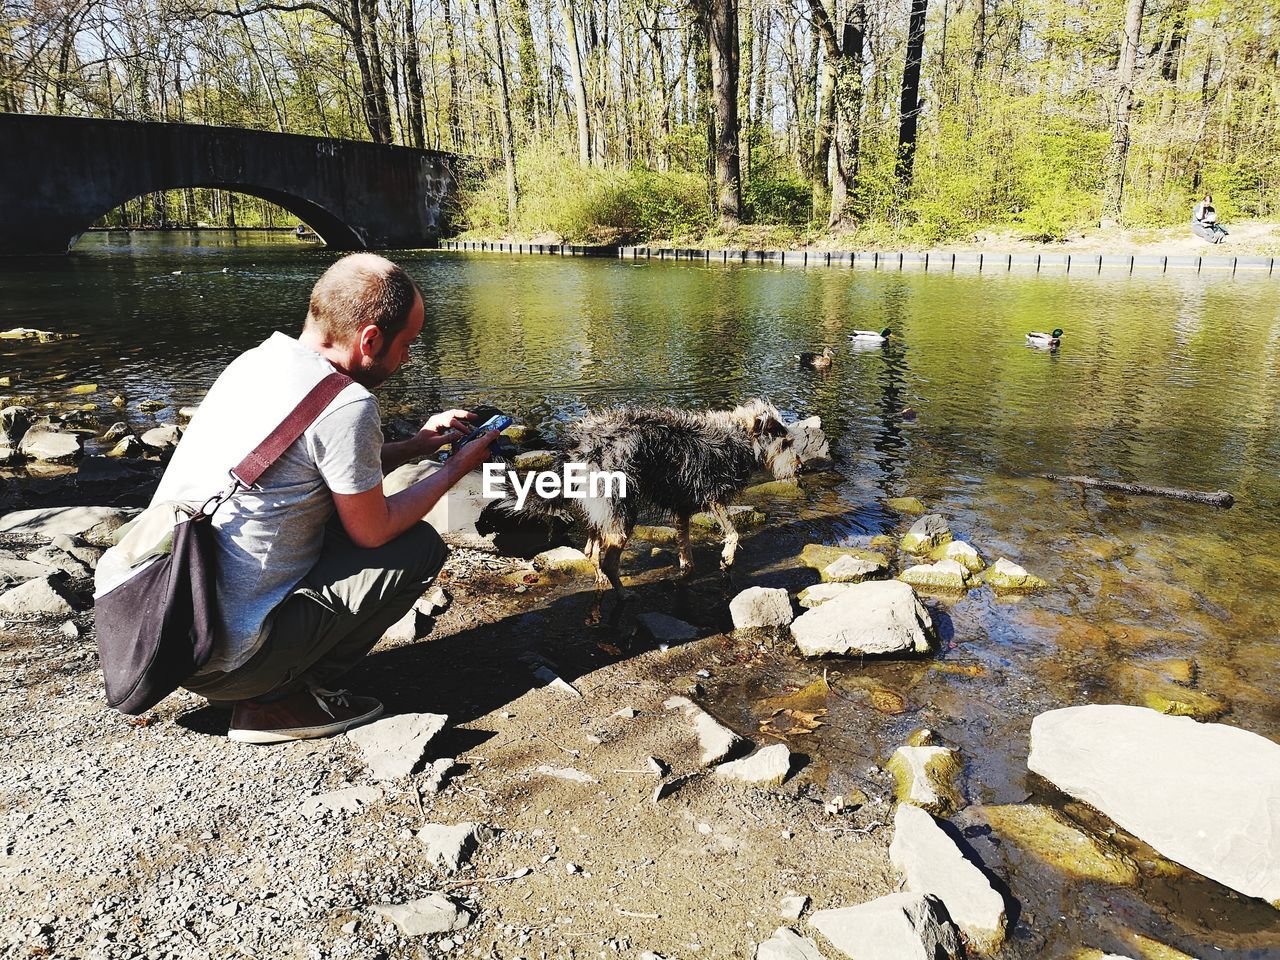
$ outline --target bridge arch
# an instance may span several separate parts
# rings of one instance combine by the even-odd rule
[[[136,192],[88,215],[87,220],[80,216],[81,224],[67,240],[67,250],[73,248],[86,230],[112,211],[148,193],[175,191],[189,189],[217,189],[236,194],[260,198],[282,208],[312,229],[327,247],[338,250],[356,250],[369,248],[360,232],[327,209],[305,198],[271,188],[224,182],[184,183]]]
[[[329,245],[343,250],[435,246],[448,228],[447,211],[456,187],[451,154],[400,147],[212,126],[0,114],[0,199],[0,254],[65,253],[86,229],[109,211],[140,195],[190,187],[219,189],[255,196],[277,204],[305,221]]]

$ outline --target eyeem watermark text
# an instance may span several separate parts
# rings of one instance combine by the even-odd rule
[[[522,479],[516,471],[506,470],[503,464],[489,462],[483,465],[483,498],[494,499],[506,496],[508,484],[515,494],[517,510],[522,509],[531,491],[541,498],[550,499],[561,497],[572,499],[627,497],[627,477],[622,472],[593,470],[585,463],[564,463],[561,473],[548,470],[528,472]]]

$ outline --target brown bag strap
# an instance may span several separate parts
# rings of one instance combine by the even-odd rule
[[[307,428],[342,390],[353,381],[347,375],[335,371],[324,378],[306,395],[280,425],[275,429],[231,471],[233,478],[244,487],[252,487],[260,477]]]

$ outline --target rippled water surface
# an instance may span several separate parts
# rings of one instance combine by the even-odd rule
[[[383,392],[387,412],[423,415],[444,405],[492,403],[518,414],[550,434],[588,408],[633,401],[716,407],[759,394],[795,416],[821,415],[837,459],[834,475],[808,485],[803,499],[767,502],[769,533],[745,539],[737,577],[799,588],[813,577],[790,560],[805,542],[863,543],[876,533],[901,533],[907,521],[881,506],[888,496],[917,495],[990,561],[1006,555],[1052,582],[1052,591],[1016,602],[999,602],[984,588],[960,600],[930,599],[944,642],[940,657],[924,662],[829,665],[828,724],[800,742],[836,791],[850,789],[914,729],[929,725],[965,752],[970,799],[994,805],[1043,798],[1024,770],[1030,721],[1039,710],[1083,702],[1143,702],[1150,675],[1133,669],[1173,657],[1194,661],[1194,689],[1228,707],[1225,721],[1278,740],[1276,583],[1280,576],[1280,282],[1246,276],[1088,276],[816,270],[410,252],[398,256],[425,290],[428,321],[413,360]],[[139,401],[194,404],[226,362],[276,329],[297,333],[312,282],[334,255],[294,240],[201,235],[91,235],[68,258],[0,263],[0,328],[25,326],[80,333],[79,339],[44,345],[0,341],[4,372],[17,377],[9,393],[38,401],[69,400],[73,383],[100,383],[99,404],[120,391],[140,424]],[[974,847],[1039,891],[1024,901],[1050,956],[1067,956],[1087,929],[1090,944],[1145,957],[1130,935],[1140,931],[1198,956],[1280,956],[1280,922],[1274,909],[1156,867],[1144,870],[1138,886],[1110,884],[988,846]],[[822,667],[774,656],[766,668],[708,691],[726,716],[749,728],[763,718],[761,700],[815,680]],[[1049,472],[1232,492],[1239,503],[1231,510],[1089,492],[1039,478]],[[828,345],[839,353],[828,375],[797,370],[796,353]],[[1022,334],[1059,326],[1067,332],[1057,354],[1027,349]],[[852,350],[850,330],[888,327],[894,334],[884,348]]]

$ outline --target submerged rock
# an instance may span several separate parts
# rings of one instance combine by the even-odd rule
[[[745,505],[734,505],[727,508],[728,517],[736,530],[760,525],[767,521],[765,515],[752,507]],[[690,525],[693,530],[703,532],[720,530],[720,524],[710,512],[700,512],[690,517]]]
[[[1022,593],[1031,592],[1047,588],[1049,584],[1044,580],[1031,574],[1024,568],[1004,558],[1000,558],[986,572],[983,579],[997,594],[1008,593]]]
[[[519,470],[543,470],[552,468],[556,464],[557,452],[552,450],[531,450],[516,455],[514,459],[514,467]]]
[[[1115,705],[1088,705],[1051,711],[1034,718],[1028,767],[1066,793],[1089,804],[1166,857],[1243,894],[1260,898],[1280,908],[1280,830],[1276,829],[1275,810],[1280,807],[1280,745],[1248,731],[1219,724],[1202,724],[1186,717],[1170,717],[1142,707]]]
[[[714,776],[720,779],[761,787],[778,786],[785,780],[791,769],[792,759],[791,753],[784,744],[778,743],[761,749],[751,755],[738,760],[722,764],[715,769]]]
[[[819,571],[824,582],[857,583],[882,576],[888,569],[887,561],[881,554],[860,551],[856,554],[846,553]]]
[[[1132,885],[1138,881],[1138,872],[1133,864],[1072,824],[1051,807],[1034,804],[1012,804],[969,807],[957,814],[954,821],[968,835],[969,830],[992,831],[1000,841],[1007,857],[1011,847],[1022,852],[1034,863],[1042,863],[1068,877],[1118,886]]]
[[[885,501],[885,506],[892,510],[901,513],[913,515],[924,514],[926,509],[923,503],[917,498],[913,496],[892,498]]]
[[[819,911],[811,916],[809,922],[838,949],[854,960],[958,960],[963,955],[958,934],[941,903],[935,897],[913,893],[896,893],[852,907]]]
[[[653,543],[673,544],[678,542],[678,531],[673,527],[667,526],[637,525],[632,532],[632,539]]]
[[[944,904],[951,918],[965,935],[970,945],[982,953],[990,953],[1002,943],[1006,935],[1007,919],[1004,899],[980,867],[967,859],[958,846],[929,813],[911,804],[900,804],[895,812],[893,840],[889,849],[890,860],[903,877],[906,891],[937,896]]]
[[[820,572],[845,557],[852,557],[878,564],[887,570],[887,560],[882,553],[850,546],[832,546],[810,543],[803,547],[799,558],[801,563]]]
[[[929,616],[909,585],[896,581],[869,581],[848,586],[845,592],[804,613],[791,624],[791,631],[801,653],[806,656],[841,655],[850,653],[879,654],[906,652],[924,653],[929,651],[932,626]]]
[[[804,491],[797,480],[792,479],[788,480],[775,480],[752,485],[747,487],[743,490],[743,496],[759,496],[775,498],[799,498],[804,496]]]
[[[955,560],[941,560],[933,564],[921,564],[910,566],[901,573],[898,579],[913,586],[934,590],[949,592],[965,592],[967,585],[967,570]]]
[[[938,746],[904,746],[897,749],[886,764],[886,769],[894,775],[896,783],[896,796],[899,802],[912,804],[939,816],[945,816],[963,806],[964,801],[957,784],[963,767],[958,753],[950,748]]]
[[[794,617],[789,593],[781,588],[751,587],[738,593],[729,604],[734,629],[765,628],[789,625]]]
[[[917,519],[902,540],[901,547],[904,552],[915,555],[927,554],[952,540],[952,535],[945,519],[940,514],[926,514]]]

